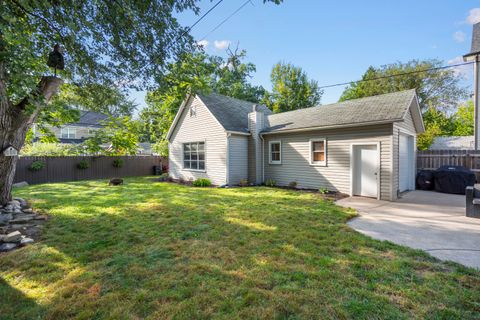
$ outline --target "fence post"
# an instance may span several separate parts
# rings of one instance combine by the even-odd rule
[[[473,169],[472,158],[471,154],[467,153],[465,156],[465,165],[469,170]]]

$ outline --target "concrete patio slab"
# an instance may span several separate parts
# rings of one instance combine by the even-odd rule
[[[467,266],[480,269],[480,219],[469,218],[465,217],[465,196],[438,193],[427,191],[413,191],[404,194],[397,202],[382,201],[368,198],[356,197],[347,198],[337,201],[337,205],[354,208],[359,212],[360,216],[348,221],[349,226],[358,231],[379,240],[386,240],[417,249],[421,249],[442,260],[451,260]]]

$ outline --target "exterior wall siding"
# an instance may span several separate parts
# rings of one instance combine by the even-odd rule
[[[223,128],[199,99],[195,98],[189,101],[182,113],[174,131],[173,131],[169,145],[169,169],[171,177],[175,179],[194,180],[198,178],[208,178],[216,185],[222,185],[226,184],[226,179],[227,169],[226,165],[227,157],[227,137]],[[205,171],[195,171],[183,169],[183,143],[194,142],[205,141]],[[196,109],[196,116],[190,117],[190,107],[193,105]]]
[[[241,179],[248,179],[248,144],[249,136],[239,135],[232,134],[229,138],[229,176],[228,183],[231,185],[235,185],[239,184]]]
[[[59,128],[57,127],[48,126],[49,130],[51,130],[58,139],[62,138],[61,133],[61,128],[65,128],[67,127],[75,129],[75,139],[79,140],[79,141],[92,137],[99,128],[97,127],[80,126],[74,125],[66,125]],[[41,135],[36,129],[35,132],[35,137],[39,138]]]
[[[393,127],[392,144],[393,157],[392,158],[393,167],[392,184],[392,199],[398,199],[399,183],[399,141],[401,133],[409,134],[414,136],[414,156],[416,160],[417,144],[416,130],[411,112],[411,108],[407,113],[403,122],[398,122],[394,123]],[[416,161],[414,161],[414,165],[416,166]],[[416,172],[416,167],[414,171]]]
[[[349,194],[351,181],[350,168],[350,151],[352,143],[367,143],[380,142],[380,198],[384,200],[391,200],[392,196],[391,188],[392,170],[392,124],[329,130],[323,130],[298,133],[270,134],[265,136],[264,149],[265,179],[274,179],[278,185],[284,186],[295,180],[300,188],[324,188]],[[310,166],[310,139],[327,138],[327,161],[325,166]],[[269,164],[269,141],[280,140],[282,144],[282,164]]]

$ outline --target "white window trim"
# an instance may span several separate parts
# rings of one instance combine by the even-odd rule
[[[274,164],[279,165],[277,164],[282,164],[282,145],[281,140],[276,140],[274,141],[269,141],[269,164]],[[278,161],[273,161],[272,158],[272,144],[277,144],[277,142],[280,146],[279,152],[280,156],[280,160]]]
[[[327,166],[327,139],[325,138],[314,138],[309,140],[309,159],[310,165],[315,166]],[[324,142],[324,161],[314,161],[313,152],[313,143],[315,142]]]
[[[76,139],[76,135],[77,131],[75,127],[62,127],[60,133],[60,138],[67,139]],[[64,134],[63,133],[65,129],[67,137],[63,137]],[[71,137],[72,133],[73,132],[73,138]]]
[[[207,171],[207,155],[206,140],[202,140],[204,141],[200,141],[182,142],[181,144],[182,152],[181,150],[182,160],[181,158],[182,164],[182,169],[183,171],[200,172],[206,173]],[[184,165],[184,145],[187,144],[191,144],[194,143],[204,143],[204,156],[205,168],[203,169],[195,169],[185,168]]]

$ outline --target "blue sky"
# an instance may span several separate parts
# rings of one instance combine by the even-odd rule
[[[462,62],[461,56],[470,50],[472,22],[480,22],[480,5],[479,1],[461,0],[432,1],[428,0],[378,1],[353,1],[285,0],[282,5],[264,4],[262,0],[253,0],[217,30],[206,38],[206,52],[212,54],[225,55],[224,45],[231,43],[233,47],[239,42],[239,47],[247,51],[247,61],[253,62],[258,69],[250,82],[270,88],[270,72],[273,65],[280,61],[290,62],[303,68],[311,78],[317,80],[320,86],[359,79],[369,65],[377,66],[398,61],[404,62],[413,59],[437,58],[451,64]],[[245,0],[225,0],[190,32],[199,41],[224,19],[243,4]],[[344,87],[325,89],[322,104],[336,102]],[[187,27],[199,18],[191,13],[181,13],[179,17],[180,22]],[[470,85],[472,81],[472,65],[459,70],[465,77],[465,84]],[[132,92],[132,96],[141,108],[145,105],[143,92]],[[201,14],[209,9],[217,0],[200,2]]]

